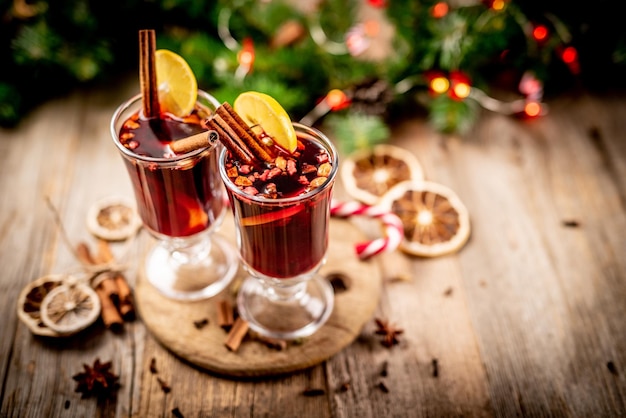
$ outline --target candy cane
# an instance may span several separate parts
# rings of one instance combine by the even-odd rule
[[[331,215],[333,216],[346,218],[355,215],[360,215],[381,220],[385,228],[385,237],[366,242],[356,244],[355,247],[356,252],[360,259],[366,259],[380,253],[393,251],[398,247],[403,238],[403,225],[398,216],[379,207],[365,205],[354,201],[344,202],[340,202],[333,200],[331,203]]]

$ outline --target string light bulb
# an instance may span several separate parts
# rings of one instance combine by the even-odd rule
[[[447,3],[442,1],[437,3],[433,6],[431,10],[431,14],[434,18],[438,19],[442,18],[448,14],[449,8],[449,7]]]
[[[496,11],[500,11],[504,9],[505,5],[505,1],[503,0],[494,0],[491,5],[491,8]]]
[[[532,34],[533,38],[538,42],[542,42],[546,40],[548,36],[548,30],[546,26],[542,25],[538,25],[534,27]]]
[[[524,105],[524,113],[529,117],[536,117],[540,115],[542,111],[541,105],[537,102],[534,101],[530,101]]]
[[[467,83],[461,82],[459,82],[459,83],[455,85],[453,89],[454,93],[455,96],[460,99],[464,99],[468,97],[470,93],[470,87]]]
[[[338,89],[333,89],[328,92],[325,98],[326,102],[330,108],[330,109],[334,111],[339,110],[345,107],[349,102],[346,95],[342,90]]]
[[[465,73],[458,71],[452,71],[449,76],[451,88],[448,93],[451,98],[455,100],[463,100],[469,96],[471,90],[469,77]]]
[[[449,88],[450,84],[448,79],[442,76],[438,76],[433,78],[430,82],[430,87],[433,92],[438,94],[442,94],[446,92]]]
[[[237,56],[238,62],[240,66],[250,69],[254,62],[255,58],[255,54],[253,42],[250,38],[243,39],[243,45]]]
[[[563,51],[561,55],[562,60],[567,64],[571,64],[577,61],[578,54],[576,49],[571,46],[567,46]]]

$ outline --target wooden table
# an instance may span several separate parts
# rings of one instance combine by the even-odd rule
[[[566,96],[550,102],[550,114],[530,123],[487,112],[469,135],[463,137],[438,135],[419,117],[394,125],[390,142],[414,153],[424,166],[427,178],[454,189],[469,209],[473,233],[465,248],[453,255],[426,260],[395,254],[375,260],[385,279],[375,316],[389,319],[405,330],[400,344],[389,349],[381,346],[372,317],[352,344],[320,365],[286,376],[253,380],[220,378],[180,360],[155,340],[140,319],[125,326],[125,331],[118,335],[97,324],[75,337],[55,340],[34,337],[16,316],[16,299],[22,287],[42,275],[76,270],[77,264],[61,236],[45,198],[55,205],[70,239],[91,241],[83,216],[95,200],[113,194],[131,195],[129,180],[109,135],[108,124],[115,106],[135,92],[135,83],[121,83],[102,90],[76,93],[48,103],[29,115],[17,129],[0,131],[0,317],[0,415],[26,417],[79,416],[171,416],[175,407],[185,416],[372,417],[436,416],[617,416],[626,414],[626,193],[626,97]],[[72,376],[97,358],[111,362],[122,383],[114,400],[79,399]],[[149,369],[152,358],[172,390],[166,395]],[[137,255],[131,254],[128,279],[135,282]],[[401,265],[410,280],[389,281]],[[303,396],[305,388],[323,388],[321,396]],[[370,226],[364,233],[375,235],[378,229]],[[346,197],[339,184],[336,197]],[[387,376],[380,375],[386,363]]]

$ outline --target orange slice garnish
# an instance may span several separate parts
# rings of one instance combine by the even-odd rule
[[[296,205],[278,211],[268,212],[260,215],[250,216],[242,219],[241,222],[243,226],[249,226],[265,224],[273,222],[287,218],[294,215],[304,209],[304,205]]]

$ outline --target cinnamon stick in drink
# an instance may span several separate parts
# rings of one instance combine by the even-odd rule
[[[158,98],[158,91],[156,79],[156,61],[155,57],[156,45],[156,38],[155,31],[151,29],[139,30],[140,77],[140,85],[142,97],[143,113],[148,118],[157,118],[160,114],[160,106]]]

